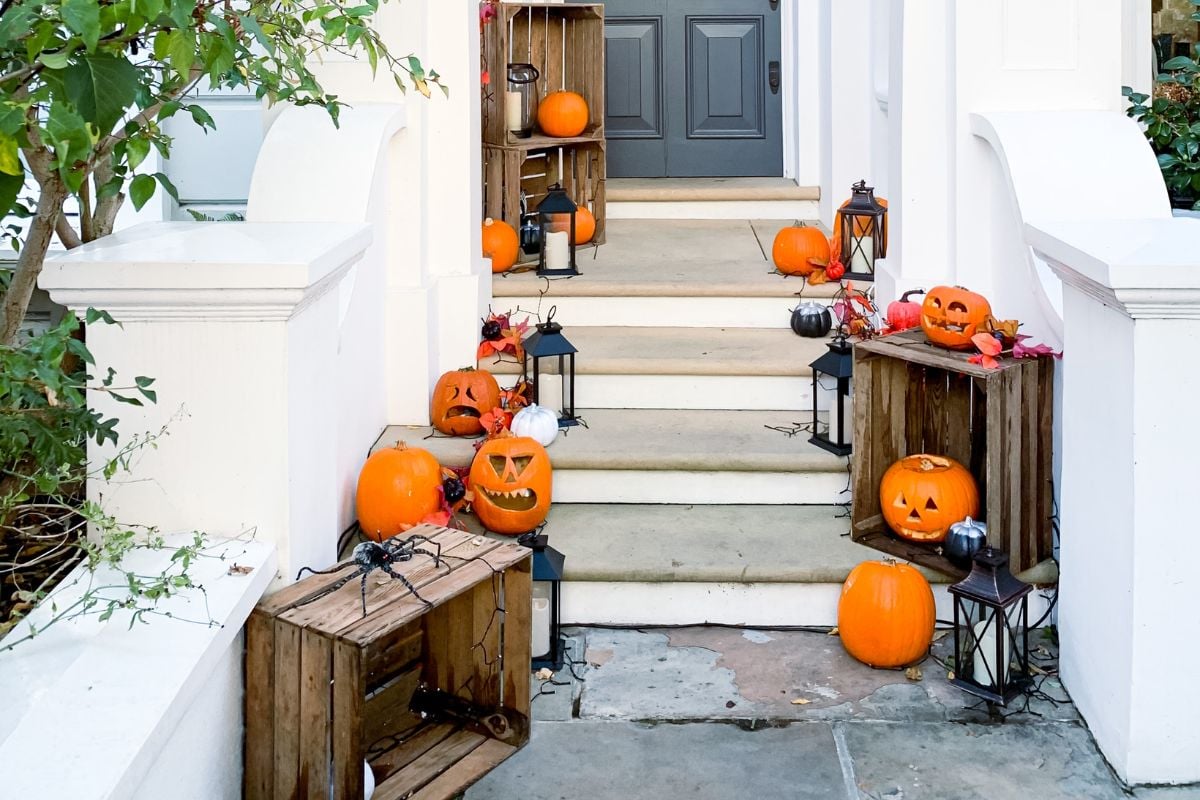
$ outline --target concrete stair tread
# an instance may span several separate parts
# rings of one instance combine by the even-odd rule
[[[674,582],[723,583],[842,583],[857,563],[888,557],[850,540],[847,512],[843,506],[553,504],[544,529],[552,545],[566,555],[564,581],[669,583]],[[1043,586],[1057,581],[1057,567],[1049,559],[1020,575],[1023,580]],[[950,584],[951,577],[917,566],[931,583]],[[482,531],[475,516],[463,514],[463,520],[471,530]]]
[[[781,200],[820,200],[820,188],[811,186],[801,187],[793,180],[785,178],[757,177],[734,177],[730,178],[609,178],[606,182],[606,198],[608,202],[659,202]]]
[[[630,327],[581,327],[566,330],[567,336],[580,352],[576,360],[577,375],[793,376],[811,376],[810,363],[826,350],[824,340],[798,337],[789,329]],[[520,363],[490,358],[480,362],[478,366],[498,374],[520,373]]]
[[[566,297],[780,297],[794,301],[798,292],[811,299],[830,298],[837,292],[838,283],[809,286],[800,277],[787,277],[774,273],[770,253],[775,234],[793,221],[781,220],[613,220],[607,222],[606,244],[579,253],[580,276],[549,281],[537,277],[533,271],[493,275],[492,290],[496,308],[503,310],[503,298],[531,298],[545,292],[545,298]]]
[[[792,437],[764,426],[787,426],[806,417],[801,411],[664,410],[592,409],[577,412],[588,423],[561,435],[547,450],[556,470],[663,470],[693,472],[846,472],[846,461],[810,444],[803,433]],[[446,466],[464,466],[472,462],[475,439],[435,435],[429,426],[388,426],[373,449],[394,444],[398,440],[427,449]]]

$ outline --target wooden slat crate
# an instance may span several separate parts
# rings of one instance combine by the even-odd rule
[[[484,28],[483,57],[491,80],[483,96],[482,117],[484,143],[534,149],[562,142],[602,141],[604,137],[605,89],[604,51],[604,6],[598,3],[544,4],[506,3],[499,4],[499,15]],[[588,126],[579,138],[567,140],[553,139],[536,133],[528,139],[519,139],[508,132],[505,125],[503,99],[507,81],[507,65],[511,63],[532,63],[540,72],[538,83],[540,96],[563,89],[579,93],[587,101],[590,113]],[[510,21],[513,39],[509,42]]]
[[[559,182],[576,204],[592,212],[596,221],[596,230],[590,245],[599,245],[605,241],[605,196],[606,164],[604,142],[593,142],[556,146],[540,150],[528,150],[484,145],[485,199],[485,216],[504,220],[520,229],[520,193],[525,191],[529,211],[535,211],[551,185]],[[524,261],[537,259],[521,253],[519,257]],[[560,172],[560,150],[562,155]]]
[[[966,573],[941,555],[939,546],[904,541],[890,532],[880,512],[879,483],[888,466],[906,455],[924,453],[948,456],[968,467],[978,483],[990,544],[1008,552],[1013,570],[1025,570],[1050,557],[1052,550],[1052,450],[1053,360],[1045,358],[1017,360],[1004,356],[999,369],[991,370],[967,362],[969,355],[932,346],[918,329],[857,344],[854,349],[854,420],[852,468],[852,538],[856,541],[958,578]]]
[[[363,796],[363,760],[369,760],[377,782],[374,800],[453,797],[522,746],[528,738],[531,582],[530,551],[513,543],[484,539],[464,532],[426,525],[407,532],[427,536],[441,546],[442,566],[424,554],[394,566],[433,607],[427,606],[398,581],[377,570],[368,575],[367,615],[363,617],[359,577],[330,592],[330,586],[355,571],[353,563],[343,563],[334,574],[309,577],[262,600],[247,623],[245,779],[243,796],[249,800],[357,800]],[[409,708],[418,684],[467,700],[476,708],[500,711],[515,723],[503,736],[458,717],[434,715],[424,719]]]

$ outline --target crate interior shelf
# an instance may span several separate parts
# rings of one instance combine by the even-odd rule
[[[857,542],[956,577],[966,574],[942,555],[939,546],[905,541],[891,532],[880,513],[879,483],[888,466],[906,455],[926,453],[951,457],[969,469],[978,484],[989,543],[1008,552],[1014,572],[1029,569],[1052,554],[1052,464],[1053,360],[1044,358],[1018,360],[1005,355],[995,371],[968,362],[968,354],[943,349],[930,344],[919,329],[856,344],[854,352],[854,453],[852,457],[852,538]]]
[[[453,798],[526,743],[529,734],[530,596],[530,551],[521,546],[435,526],[419,526],[404,534],[430,537],[420,548],[441,553],[437,560],[423,553],[392,566],[416,588],[416,596],[402,582],[377,571],[367,574],[366,616],[362,609],[361,581],[351,560],[328,575],[314,575],[264,598],[247,622],[246,691],[245,797],[254,800],[283,797],[362,798],[365,759],[376,781],[375,800]]]

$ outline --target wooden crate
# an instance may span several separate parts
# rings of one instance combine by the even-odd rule
[[[484,143],[535,149],[562,142],[602,141],[604,137],[605,96],[604,41],[604,5],[599,3],[546,4],[506,3],[499,4],[497,18],[485,27],[482,45],[484,62],[492,80],[483,93],[482,122]],[[580,137],[563,140],[540,135],[537,131],[528,139],[517,138],[508,132],[505,125],[503,101],[507,78],[507,65],[511,63],[532,63],[541,72],[538,83],[540,96],[563,89],[579,93],[587,101],[590,113],[588,126]]]
[[[439,542],[445,563],[440,567],[424,554],[395,566],[433,607],[414,597],[400,582],[377,571],[368,576],[367,615],[363,617],[358,577],[326,595],[331,586],[354,570],[352,561],[330,575],[311,576],[264,599],[251,615],[247,627],[244,797],[250,800],[316,799],[357,800],[363,796],[363,759],[369,759],[378,782],[374,800],[453,797],[522,746],[528,738],[530,649],[531,565],[529,549],[431,525],[411,530]],[[410,710],[410,701],[419,683],[471,701],[475,706],[500,711],[516,722],[505,736],[490,735],[479,726],[438,715],[424,720]]]
[[[948,456],[968,467],[978,483],[990,544],[1007,551],[1014,571],[1027,569],[1052,555],[1052,438],[1053,360],[1044,358],[1016,360],[1005,356],[996,371],[968,363],[968,355],[930,345],[919,329],[857,344],[854,349],[854,452],[852,458],[852,538],[858,542],[956,577],[966,574],[940,554],[940,547],[901,540],[888,530],[880,511],[879,483],[888,466],[907,454],[928,453]]]
[[[529,211],[535,211],[551,185],[559,182],[577,205],[588,208],[596,219],[596,230],[590,245],[599,245],[605,241],[605,193],[606,171],[605,146],[603,142],[587,142],[532,150],[484,145],[484,184],[485,216],[505,220],[518,229],[520,225],[520,197],[522,189],[526,194]],[[530,258],[521,253],[522,260]]]

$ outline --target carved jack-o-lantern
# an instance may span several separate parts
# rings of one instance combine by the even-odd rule
[[[888,468],[880,482],[880,504],[883,517],[896,534],[911,541],[938,542],[944,540],[950,527],[968,516],[977,517],[979,512],[979,493],[974,479],[968,470],[955,460],[937,455],[919,454],[905,457]]]
[[[984,329],[984,323],[991,315],[990,303],[983,296],[960,287],[937,286],[926,293],[921,312],[921,326],[927,338],[933,343],[952,349],[972,349],[972,336]]]
[[[552,471],[549,458],[544,448],[536,441],[527,437],[504,436],[487,441],[478,451],[472,463],[469,479],[474,496],[471,506],[487,529],[497,533],[516,535],[532,531],[545,520],[551,503]]]
[[[432,396],[430,413],[433,426],[440,432],[451,435],[476,435],[484,432],[479,417],[500,405],[500,389],[495,379],[488,371],[467,368],[444,373],[436,385]]]

